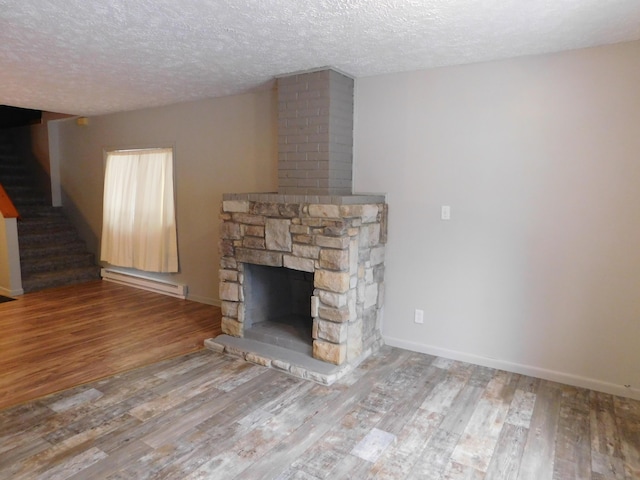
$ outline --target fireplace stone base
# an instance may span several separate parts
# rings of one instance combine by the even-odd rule
[[[220,249],[221,256],[220,287],[223,332],[231,337],[244,338],[246,327],[251,325],[251,319],[245,318],[251,310],[246,304],[245,264],[253,264],[280,267],[314,273],[313,295],[311,300],[312,334],[312,355],[314,360],[343,367],[352,367],[382,344],[380,328],[384,298],[384,252],[386,240],[387,205],[381,195],[315,196],[267,194],[228,194],[223,197]],[[244,357],[256,355],[257,363],[267,363],[277,368],[279,360],[253,352],[251,348],[240,348],[237,343],[215,339],[208,343],[218,343],[213,349],[229,351],[240,349]],[[305,373],[298,375],[307,378],[314,377],[313,370],[304,369]],[[323,383],[336,376],[342,367],[332,373],[328,373]]]
[[[205,340],[204,344],[206,348],[212,351],[240,357],[249,362],[278,370],[291,375],[325,385],[330,385],[349,373],[370,355],[378,350],[383,344],[381,340],[377,342],[350,363],[338,366],[316,359],[297,351],[269,344],[249,338],[240,338],[223,334],[217,337]]]

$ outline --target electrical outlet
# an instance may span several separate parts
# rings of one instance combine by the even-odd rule
[[[423,324],[424,322],[424,311],[419,309],[416,309],[415,311],[414,318],[414,322],[417,324]]]

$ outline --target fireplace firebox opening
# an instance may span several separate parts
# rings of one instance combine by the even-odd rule
[[[312,344],[312,331],[313,319],[311,315],[311,299],[314,287],[314,273],[299,271],[282,267],[275,267],[260,265],[244,264],[245,337],[251,338],[305,353],[311,354]]]

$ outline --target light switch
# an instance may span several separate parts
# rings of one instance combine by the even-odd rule
[[[451,216],[451,207],[448,205],[444,205],[442,206],[441,207],[441,220],[450,220]]]

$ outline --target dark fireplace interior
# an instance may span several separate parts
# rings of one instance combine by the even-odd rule
[[[311,299],[314,288],[314,274],[285,268],[250,264],[244,264],[245,328],[245,337],[251,338],[311,355],[312,345],[312,334]]]

